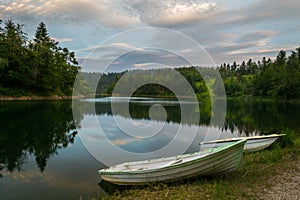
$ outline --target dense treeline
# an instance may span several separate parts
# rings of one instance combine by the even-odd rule
[[[84,82],[86,82],[91,91],[89,91],[89,89],[84,88],[81,86],[79,87],[89,92],[90,92],[98,94],[105,94],[112,93],[108,91],[112,91],[116,81],[120,79],[119,78],[126,72],[119,73],[113,72],[105,74],[106,73],[88,72],[82,72],[81,71],[80,76]],[[96,91],[93,90],[97,89],[96,90]],[[83,93],[85,92],[80,92]]]
[[[209,95],[208,89],[206,85],[202,76],[204,74],[213,79],[214,74],[210,74],[211,69],[200,68],[192,67],[187,67],[185,68],[179,68],[175,69],[185,78],[175,77],[175,74],[170,72],[173,70],[164,68],[164,69],[138,70],[130,71],[126,71],[119,73],[114,73],[112,72],[107,74],[103,73],[91,73],[85,72],[81,73],[81,77],[87,82],[92,89],[96,88],[96,94],[111,95],[116,85],[121,78],[126,74],[126,80],[122,86],[122,91],[128,91],[132,83],[134,83],[142,81],[148,83],[140,87],[135,89],[134,95],[148,95],[171,96],[175,96],[170,89],[159,84],[156,83],[163,81],[166,83],[170,83],[178,88],[182,87],[182,81],[187,81],[194,91],[198,94],[205,95]],[[199,72],[199,71],[203,70],[202,75]]]
[[[240,65],[233,61],[233,64],[225,63],[217,68],[221,75],[225,87],[226,95],[230,97],[270,98],[281,99],[293,99],[300,98],[300,48],[298,48],[287,55],[285,51],[280,51],[275,60],[267,59],[265,57],[260,61],[255,62],[250,59],[247,62],[243,61]],[[103,74],[91,73],[85,73],[85,80],[96,80],[93,84],[94,88],[98,84],[96,94],[111,94],[117,83],[124,74],[130,74],[127,78],[127,83],[122,86],[124,90],[128,90],[131,83],[141,80],[148,80],[148,82],[153,82],[136,89],[134,95],[153,95],[174,96],[170,90],[162,85],[156,84],[155,80],[168,79],[172,80],[171,69],[154,69],[150,70],[137,70],[128,72]],[[210,68],[192,67],[176,68],[176,70],[188,81],[195,93],[199,96],[209,96],[209,87],[213,96],[217,96],[221,93],[218,89],[220,84],[215,77],[214,69]],[[181,81],[174,78],[174,84],[180,87]],[[98,80],[101,74],[100,82]]]
[[[294,51],[292,51],[288,57],[285,51],[280,51],[275,60],[263,58],[262,61],[254,62],[250,59],[247,63],[243,62],[239,66],[235,61],[232,65],[228,64],[223,64],[218,68],[222,76],[226,90],[227,95],[236,97],[241,96],[247,96],[265,98],[287,99],[298,98],[300,97],[300,48],[298,48]]]
[[[116,76],[116,80],[107,89],[107,93],[111,94],[113,91],[122,95],[126,95],[130,91],[134,91],[134,95],[151,95],[170,96],[174,96],[172,89],[176,89],[181,95],[193,93],[192,89],[197,93],[202,93],[206,92],[207,88],[202,84],[203,78],[195,68],[180,68],[175,70],[171,69],[163,68],[164,69],[139,70],[129,71],[121,76]],[[186,83],[192,87],[190,88],[186,88]],[[102,82],[98,85],[101,86]],[[137,87],[139,85],[142,87]]]
[[[58,43],[49,36],[45,25],[42,21],[38,26],[33,40],[29,40],[26,33],[22,31],[23,26],[19,24],[16,24],[10,20],[3,23],[0,19],[0,95],[9,95],[13,96],[26,95],[71,95],[74,81],[79,68],[74,52],[70,52],[67,48],[60,47]]]
[[[29,95],[71,95],[74,81],[79,70],[79,66],[74,53],[65,48],[60,47],[58,43],[49,36],[45,25],[42,21],[38,26],[33,40],[29,40],[26,33],[22,30],[23,26],[15,23],[10,20],[3,23],[0,19],[0,95],[14,96]],[[265,57],[260,61],[255,62],[250,59],[246,62],[229,64],[223,63],[218,69],[223,80],[227,96],[234,97],[250,97],[283,99],[300,98],[300,48],[298,48],[287,55],[286,51],[280,51],[275,60],[267,59]],[[90,87],[96,90],[96,94],[111,94],[119,80],[126,74],[132,74],[128,77],[127,84],[123,84],[124,91],[130,89],[130,84],[142,80],[148,80],[148,84],[136,89],[134,95],[155,95],[172,96],[174,95],[167,87],[157,84],[156,80],[161,79],[170,79],[172,82],[171,69],[155,69],[146,71],[140,70],[129,72],[101,74],[97,73],[81,73],[84,84],[88,83]],[[212,72],[216,69],[212,69],[197,67],[175,69],[187,80],[194,91],[199,96],[218,95],[222,93],[219,87],[221,84]],[[173,84],[177,87],[181,87],[182,80],[174,78]],[[87,93],[94,93],[95,91],[88,91]],[[204,73],[200,74],[201,69]]]

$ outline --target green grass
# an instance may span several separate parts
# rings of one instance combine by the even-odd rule
[[[299,163],[300,147],[300,141],[292,131],[284,131],[287,135],[285,139],[280,140],[272,145],[271,147],[263,151],[244,155],[241,165],[237,171],[232,173],[221,176],[207,177],[197,177],[183,181],[168,183],[161,183],[144,186],[122,187],[109,184],[103,187],[103,188],[109,195],[105,197],[93,197],[89,199],[175,199],[216,199],[220,200],[225,199],[259,199],[260,195],[264,193],[264,189],[267,189],[273,185],[269,180],[273,177],[280,174],[285,171],[296,168]]]

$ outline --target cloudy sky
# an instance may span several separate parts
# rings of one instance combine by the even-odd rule
[[[37,25],[42,21],[46,23],[50,36],[60,42],[60,46],[66,47],[75,52],[85,71],[103,71],[103,66],[99,68],[100,63],[110,66],[108,71],[121,71],[125,69],[144,68],[162,65],[173,66],[188,65],[188,56],[200,59],[199,65],[207,65],[246,60],[250,58],[254,60],[261,60],[262,56],[275,57],[279,50],[292,50],[300,46],[300,1],[294,0],[256,0],[246,1],[224,0],[110,0],[0,0],[0,19],[4,20],[11,19],[15,22],[24,24],[24,31],[28,33],[31,39],[34,35]],[[195,50],[192,41],[202,47],[201,55]],[[155,31],[144,27],[155,27],[162,28]],[[206,61],[205,57],[211,58],[211,64]]]

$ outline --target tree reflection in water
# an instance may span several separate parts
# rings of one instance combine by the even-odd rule
[[[73,120],[71,101],[53,101],[49,102],[42,101],[40,102],[4,102],[0,103],[0,173],[4,170],[11,172],[16,170],[20,171],[23,163],[26,161],[28,156],[34,156],[38,167],[42,172],[45,170],[48,159],[57,153],[58,149],[67,147],[68,145],[73,143],[77,133],[76,130],[76,124]]]
[[[218,112],[219,105],[222,105],[221,99],[213,100],[214,110],[212,111],[212,106],[209,100],[199,102],[200,119],[199,124],[193,124],[191,125],[212,126],[223,130],[232,132],[237,131],[241,135],[245,135],[247,136],[264,132],[274,132],[284,129],[289,129],[298,132],[300,131],[300,125],[298,122],[300,115],[300,103],[265,101],[254,101],[232,100],[227,100],[227,104],[226,115],[224,124],[220,126],[221,117]],[[156,104],[156,100],[150,99],[148,104],[131,103],[129,107],[131,116],[126,116],[124,109],[127,109],[125,105],[120,101],[117,111],[114,115],[119,115],[127,118],[142,119],[149,119],[149,110],[152,105]],[[179,104],[171,104],[165,103],[164,106],[167,113],[167,122],[177,123],[181,123],[181,116]],[[109,102],[96,102],[96,114],[101,115],[105,114],[112,115],[112,113]],[[212,115],[217,116],[216,124],[210,122]],[[87,109],[84,111],[90,114],[94,113],[87,108],[92,109],[92,106],[86,105]],[[191,115],[188,117],[192,118],[196,114],[194,110],[190,110]]]
[[[111,105],[109,101],[96,102],[81,102],[76,108],[79,112],[79,118],[74,121],[72,111],[72,101],[42,101],[40,102],[4,102],[0,103],[0,173],[5,170],[12,172],[15,170],[21,170],[22,164],[26,161],[29,156],[34,156],[39,170],[44,171],[50,157],[56,155],[59,149],[64,148],[73,143],[77,133],[76,128],[85,115],[94,115],[94,109],[97,116],[108,115],[112,115]],[[213,102],[215,109],[211,112],[212,105],[210,101],[199,102],[200,120],[198,124],[187,124],[190,125],[211,126],[225,131],[230,130],[232,133],[237,131],[241,135],[251,135],[255,134],[268,133],[283,129],[288,129],[300,132],[300,125],[298,121],[300,117],[300,103],[268,102],[249,102],[230,100],[227,103],[227,109],[225,121],[224,125],[214,124],[210,124],[211,115],[217,115],[218,107],[218,100]],[[130,116],[126,115],[124,103],[120,102],[114,115],[118,115],[126,118],[143,119],[148,120],[150,107],[163,99],[149,99],[146,103],[131,102],[129,108],[130,112]],[[166,123],[181,123],[181,111],[178,103],[163,103],[167,114]],[[195,110],[191,109],[189,118],[193,118],[195,114]],[[152,120],[161,120],[155,118]]]

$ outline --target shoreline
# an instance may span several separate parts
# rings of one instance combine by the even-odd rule
[[[101,188],[108,193],[108,199],[142,199],[148,197],[158,199],[233,199],[283,199],[292,200],[298,197],[298,185],[300,178],[299,174],[300,170],[299,149],[299,139],[297,139],[292,147],[272,147],[259,152],[253,153],[245,154],[239,169],[231,173],[217,176],[207,177],[197,177],[177,182],[163,183],[151,185],[127,187],[118,186],[107,184],[107,188]],[[95,197],[94,199],[101,199],[102,197]],[[239,188],[238,192],[235,188]]]
[[[33,95],[31,96],[18,96],[20,97],[12,96],[0,96],[0,102],[3,101],[28,101],[49,100],[67,100],[78,99],[91,98],[95,98],[95,97],[79,95],[77,96],[65,96],[53,95],[45,96]],[[277,102],[296,103],[300,103],[300,99],[281,100],[269,98],[249,98],[245,99],[240,97],[227,97],[226,100],[235,100],[247,102],[257,102],[255,101],[262,102]],[[135,97],[140,97],[161,98],[168,98],[173,99],[171,98],[176,98],[176,96],[153,95],[135,95]],[[96,98],[107,97],[113,97],[110,95],[104,94],[106,95],[100,95],[96,96]],[[221,99],[223,98],[213,97],[213,99]],[[208,97],[204,98],[202,99],[212,99]]]
[[[8,96],[0,96],[0,101],[27,101],[44,100],[68,100],[77,99],[86,98],[83,96],[64,96],[52,95],[50,96],[22,96],[18,97]]]

